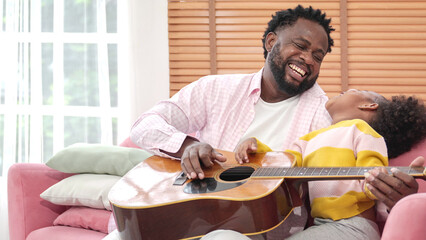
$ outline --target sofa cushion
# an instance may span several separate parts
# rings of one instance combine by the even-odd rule
[[[67,173],[89,173],[108,174],[122,176],[139,163],[152,155],[141,149],[97,144],[77,143],[65,148],[54,155],[46,164],[48,166],[59,171]]]
[[[108,198],[108,193],[112,186],[121,178],[120,176],[101,174],[78,174],[64,179],[50,187],[41,194],[40,197],[52,203],[60,205],[79,206],[85,206],[95,208],[112,210]]]
[[[52,227],[47,227],[39,229],[33,231],[27,236],[26,240],[77,240],[100,240],[104,238],[107,234],[96,231],[79,228],[70,227],[64,226],[50,226]]]
[[[112,212],[107,210],[90,208],[86,207],[72,207],[57,217],[53,223],[53,225],[64,225],[73,227],[77,227],[99,231],[104,233],[108,233],[109,226],[109,222]]]

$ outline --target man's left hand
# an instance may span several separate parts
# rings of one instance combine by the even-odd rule
[[[389,210],[401,199],[404,197],[414,193],[417,193],[418,189],[418,184],[415,179],[411,176],[402,172],[395,168],[391,168],[392,175],[388,174],[385,168],[376,168],[369,171],[370,175],[366,177],[367,188],[376,196],[377,200],[381,201],[387,206]],[[412,167],[424,166],[425,160],[423,157],[417,157],[410,165]]]

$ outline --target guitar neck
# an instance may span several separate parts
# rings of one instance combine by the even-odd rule
[[[263,167],[255,170],[251,176],[253,178],[294,178],[312,180],[333,180],[356,179],[362,179],[365,177],[364,174],[375,167],[295,167],[291,168],[281,167]],[[386,167],[386,170],[391,174],[390,168],[396,168],[403,172],[416,178],[425,178],[426,171],[424,167]]]

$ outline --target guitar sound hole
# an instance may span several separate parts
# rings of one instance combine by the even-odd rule
[[[238,181],[246,179],[250,177],[251,175],[255,170],[254,168],[247,166],[240,166],[238,167],[234,167],[226,170],[219,175],[219,178],[224,181]]]

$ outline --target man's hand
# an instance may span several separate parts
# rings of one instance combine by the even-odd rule
[[[226,157],[220,153],[214,150],[212,146],[206,143],[197,142],[193,142],[191,145],[186,146],[181,158],[181,166],[183,171],[187,174],[188,178],[194,179],[198,178],[200,179],[204,179],[204,174],[201,167],[211,167],[214,163],[215,160],[222,162],[226,162]]]
[[[387,206],[389,210],[401,199],[404,197],[414,193],[417,193],[418,189],[418,184],[415,179],[411,176],[402,172],[395,168],[392,168],[391,171],[393,175],[388,174],[385,168],[376,168],[369,171],[369,175],[366,176],[366,180],[367,188],[375,195],[378,200],[383,202]],[[422,157],[418,157],[409,165],[412,167],[423,166],[426,160]]]
[[[248,138],[242,142],[236,147],[234,151],[235,153],[235,158],[237,162],[241,164],[244,162],[249,162],[248,153],[256,152],[257,148],[257,142],[255,138]]]

